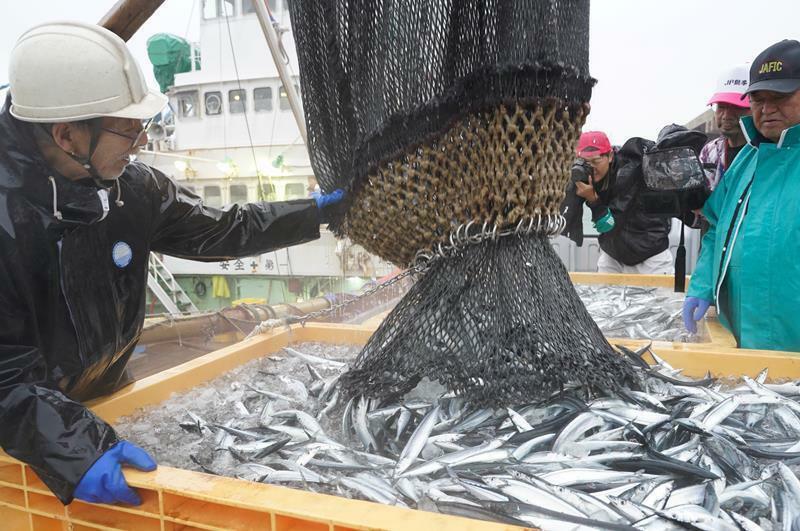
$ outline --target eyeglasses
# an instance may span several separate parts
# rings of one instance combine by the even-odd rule
[[[608,154],[605,154],[601,155],[589,158],[587,157],[583,157],[586,162],[587,162],[594,167],[598,165],[604,160],[608,158]]]
[[[134,148],[140,144],[143,138],[147,136],[148,131],[153,123],[153,117],[143,122],[143,126],[141,130],[134,136],[113,129],[101,127],[100,130],[114,134],[118,136],[126,138],[132,141],[130,148]]]

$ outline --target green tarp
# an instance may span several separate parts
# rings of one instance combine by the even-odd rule
[[[147,42],[147,50],[150,61],[153,65],[154,74],[163,94],[174,84],[175,74],[191,71],[191,45],[183,38],[167,33],[158,33],[149,38]],[[200,68],[199,59],[196,59],[195,70]]]

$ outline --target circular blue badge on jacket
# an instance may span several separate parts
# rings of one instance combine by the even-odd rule
[[[132,260],[133,255],[131,247],[125,242],[120,241],[115,243],[112,250],[112,257],[116,266],[120,268],[124,268],[128,266]]]

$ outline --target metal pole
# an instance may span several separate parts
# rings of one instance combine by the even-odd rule
[[[98,24],[115,33],[125,41],[128,41],[136,32],[164,2],[166,0],[119,0],[102,18]]]
[[[267,8],[265,0],[254,0],[253,3],[258,18],[280,78],[289,101],[290,106],[298,126],[303,141],[308,148],[307,132],[304,119],[300,105],[299,97],[296,91],[288,70],[280,53],[280,46],[277,34],[270,20],[270,16]]]

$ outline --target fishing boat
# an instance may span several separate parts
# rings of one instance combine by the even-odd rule
[[[172,177],[213,207],[256,201],[303,199],[318,189],[305,144],[275,61],[270,60],[270,51],[251,0],[197,1],[192,13],[200,27],[199,41],[190,43],[175,35],[162,34],[150,36],[148,49],[157,77],[172,68],[170,84],[162,87],[169,98],[169,107],[151,130],[150,143],[138,159]],[[151,257],[149,314],[217,310],[241,301],[262,304],[296,303],[327,295],[358,293],[394,271],[395,267],[346,240],[338,240],[323,225],[320,240],[287,249],[241,259],[213,262],[199,262],[164,256]],[[273,0],[268,3],[276,32],[279,36],[282,66],[291,74],[293,92],[300,94],[297,58],[290,30],[288,0]]]

